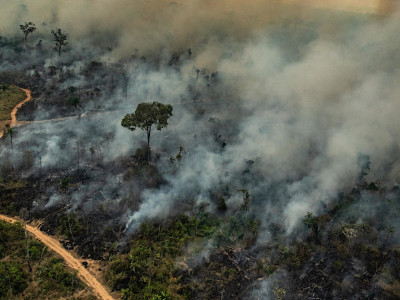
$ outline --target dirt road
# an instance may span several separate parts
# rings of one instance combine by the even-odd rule
[[[101,299],[112,300],[114,299],[106,290],[101,284],[82,264],[82,260],[76,258],[61,245],[58,241],[53,238],[42,232],[38,228],[28,225],[27,226],[27,230],[43,243],[62,257],[70,267],[78,271],[78,276],[89,286],[93,289],[94,293],[98,295]],[[27,98],[21,102],[12,110],[11,115],[11,120],[10,127],[18,126],[16,115],[19,108],[27,102],[31,100],[31,91],[26,89],[21,89],[25,91]],[[19,220],[0,214],[0,219],[12,223],[19,222]],[[0,133],[0,139],[3,135],[2,131]]]
[[[20,88],[26,93],[27,97],[27,98],[21,102],[15,107],[14,108],[11,113],[11,120],[10,127],[14,127],[16,125],[17,121],[16,114],[19,108],[24,104],[32,99],[31,96],[31,91],[26,89],[24,89]]]
[[[19,108],[24,104],[32,99],[31,96],[31,91],[26,89],[21,89],[26,93],[27,97],[27,98],[21,102],[16,106],[13,109],[11,113],[11,120],[10,127],[13,127],[17,125],[17,121],[16,114]],[[2,131],[0,131],[0,138],[2,138],[4,134],[4,132]]]
[[[37,238],[51,249],[60,255],[66,262],[70,267],[78,271],[78,276],[89,286],[93,289],[94,293],[98,295],[101,299],[112,300],[114,299],[106,290],[100,282],[82,265],[82,261],[72,256],[58,241],[53,238],[42,232],[38,228],[28,225],[27,226],[27,230]],[[16,219],[12,218],[0,214],[0,219],[11,223],[20,222]]]

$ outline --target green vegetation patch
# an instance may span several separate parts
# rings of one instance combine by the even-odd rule
[[[23,248],[24,231],[22,223],[17,223],[11,224],[0,220],[0,258],[1,260],[7,256],[12,256],[18,257],[19,255],[18,251]]]
[[[83,289],[84,285],[78,278],[75,272],[69,272],[61,258],[55,258],[44,244],[36,240],[28,239],[29,261],[27,257],[24,228],[21,223],[17,223],[11,224],[0,220],[0,299],[56,299],[73,297],[74,293]]]
[[[9,262],[0,262],[0,299],[10,299],[8,297],[22,293],[26,289],[28,285],[28,275],[26,271],[24,271],[22,265],[15,261]]]
[[[10,120],[11,118],[11,112],[15,106],[16,106],[27,97],[26,96],[25,92],[21,89],[15,86],[10,86],[6,84],[2,83],[0,83],[0,122],[3,121]]]
[[[83,283],[77,278],[76,272],[72,273],[67,271],[65,268],[63,260],[60,258],[51,258],[46,261],[38,270],[37,274],[39,279],[38,280],[39,284],[41,288],[41,293],[45,294],[49,292],[59,291],[62,295],[66,295],[73,294],[78,287],[83,287]]]
[[[166,224],[154,224],[148,223],[142,224],[137,236],[132,240],[131,249],[128,254],[115,256],[106,272],[106,279],[110,284],[112,289],[121,291],[124,299],[185,299],[185,289],[179,278],[173,276],[175,258],[183,254],[184,246],[189,242],[199,241],[203,238],[211,235],[216,225],[211,218],[204,214],[204,215],[197,217],[178,216]]]

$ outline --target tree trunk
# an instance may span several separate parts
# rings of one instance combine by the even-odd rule
[[[30,261],[29,251],[28,242],[28,238],[26,226],[26,220],[24,220],[25,230],[25,241],[26,251],[28,267],[30,272],[32,272],[32,269]]]
[[[149,146],[150,142],[151,128],[150,126],[147,131],[147,144],[148,160],[148,164],[150,161],[150,144]]]
[[[123,90],[123,94],[126,101],[128,98],[128,93],[127,89],[128,90],[127,84],[128,83],[124,82]]]
[[[12,297],[13,295],[12,287],[11,283],[11,279],[9,271],[9,267],[6,267],[7,274],[9,285],[10,290]]]
[[[26,50],[28,48],[27,39],[27,34],[25,34],[24,37],[24,44]]]
[[[58,48],[58,53],[60,57],[61,54],[61,44]]]
[[[40,164],[39,171],[39,175],[41,178],[42,172],[42,159],[40,154],[39,156],[39,160]]]
[[[41,263],[41,262],[43,258],[44,253],[47,247],[48,246],[44,246],[42,250],[41,254],[38,264],[39,268]]]
[[[78,176],[80,172],[80,148],[79,141],[77,141],[77,166]]]
[[[67,219],[69,228],[69,232],[70,232],[73,243],[75,240],[73,234],[71,225],[70,221],[69,214],[67,214]]]
[[[128,98],[128,91],[129,77],[124,74],[123,75],[123,94],[126,101]]]

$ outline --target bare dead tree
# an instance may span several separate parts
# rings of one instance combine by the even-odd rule
[[[25,239],[26,255],[28,267],[30,272],[32,272],[32,268],[30,259],[28,243],[28,237],[27,230],[26,225],[27,227],[26,221],[29,215],[29,212],[27,208],[21,208],[20,212],[20,216],[24,223]]]

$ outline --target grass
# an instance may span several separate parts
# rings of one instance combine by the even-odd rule
[[[1,178],[0,176],[0,190],[2,189],[6,190],[10,190],[14,189],[23,188],[26,186],[26,182],[25,182],[21,180],[10,180],[5,178]]]
[[[15,106],[26,98],[26,96],[25,92],[21,89],[15,86],[9,86],[9,88],[5,89],[6,90],[0,89],[0,122],[4,121],[11,120],[11,112]]]

